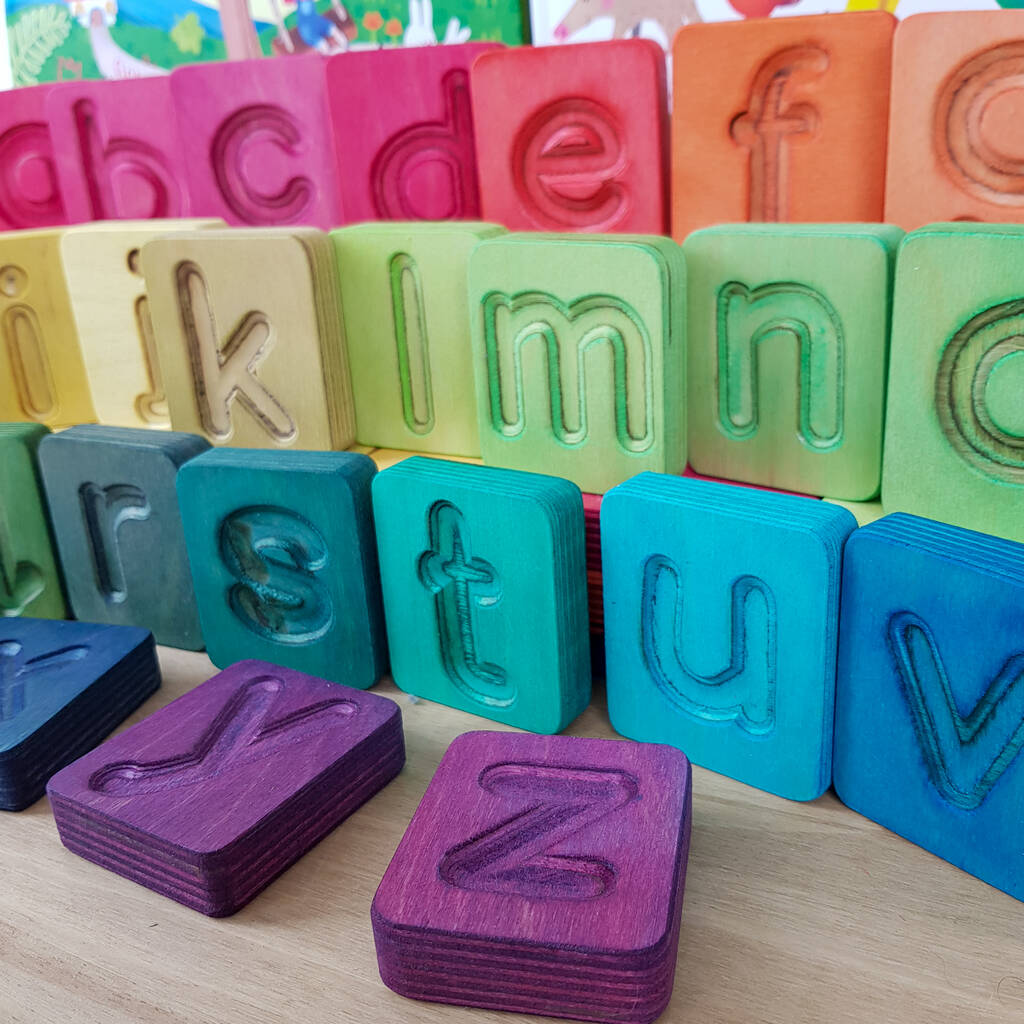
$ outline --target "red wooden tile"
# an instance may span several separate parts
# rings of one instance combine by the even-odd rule
[[[60,87],[49,85],[5,91],[0,109],[0,230],[49,227],[66,223],[54,160],[54,153],[46,114],[47,96]]]
[[[569,52],[564,47],[516,48],[483,55],[473,66],[472,82],[483,217],[515,230],[639,232],[660,234],[666,232],[666,97],[664,52],[653,41],[636,39],[577,45]]]

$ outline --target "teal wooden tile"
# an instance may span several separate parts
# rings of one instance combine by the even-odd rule
[[[137,626],[151,631],[159,644],[194,650],[203,645],[175,489],[175,480],[182,465],[209,447],[206,441],[192,434],[89,424],[44,437],[39,446],[39,461],[68,595],[76,619],[112,625]]]
[[[952,224],[932,226],[908,235],[899,253],[894,296],[891,363],[886,428],[882,499],[886,512],[904,512],[1024,542],[1024,402],[1024,226]]]
[[[356,435],[359,443],[391,449],[468,456],[480,455],[466,282],[467,265],[470,252],[480,240],[505,233],[502,227],[471,222],[443,224],[379,222],[340,229],[332,233],[336,253],[356,414]]]
[[[56,554],[53,544],[45,498],[38,472],[37,454],[39,443],[49,432],[44,425],[32,423],[0,424],[0,615],[7,617],[26,615],[40,618],[59,619],[66,618],[67,612]]]
[[[684,243],[688,278],[688,448],[690,465],[701,474],[810,494],[864,501],[877,495],[881,476],[891,281],[901,230],[885,225],[809,225],[761,224],[718,226],[691,234]]]
[[[369,483],[376,472],[372,459],[359,453],[225,449],[211,450],[188,465],[179,477],[178,490],[201,621],[211,660],[221,669],[243,659],[259,659],[364,690],[376,682],[387,666]]]
[[[685,330],[685,270],[681,249],[670,240],[651,236],[604,236],[513,234],[482,242],[470,257],[469,284],[482,456],[486,464],[560,475],[587,492],[600,493],[643,470],[682,472],[686,459]]]
[[[583,710],[591,694],[583,511],[580,491],[568,481],[534,474],[413,457],[380,473],[373,483],[373,499],[393,678],[407,692],[504,723],[537,732],[557,733]]]
[[[790,799],[809,800],[820,796],[831,783],[833,717],[842,549],[856,522],[847,510],[808,498],[657,474],[643,474],[606,494],[600,507],[608,704],[613,728],[629,738],[678,746],[697,764]]]

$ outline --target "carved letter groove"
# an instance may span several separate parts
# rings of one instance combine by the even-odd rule
[[[126,522],[148,520],[151,515],[151,508],[145,495],[139,488],[132,485],[118,485],[102,487],[92,483],[84,483],[79,489],[83,518],[92,558],[97,588],[108,603],[121,604],[127,599],[127,586],[118,537],[119,532]]]
[[[435,427],[428,334],[422,287],[417,264],[409,254],[399,253],[391,257],[389,272],[404,422],[416,434],[427,434]]]
[[[49,652],[27,659],[22,659],[23,645],[16,641],[0,641],[0,722],[10,721],[23,712],[26,705],[26,687],[33,677],[54,670],[58,670],[87,656],[90,649],[87,645],[75,645]]]

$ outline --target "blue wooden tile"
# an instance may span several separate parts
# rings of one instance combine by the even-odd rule
[[[590,667],[582,499],[577,487],[565,480],[528,473],[413,457],[383,472],[374,480],[373,497],[392,670],[396,684],[410,693],[534,732],[557,733],[579,714],[590,699]]]
[[[39,443],[49,432],[48,427],[35,423],[0,424],[0,617],[26,615],[43,618],[63,619],[67,612],[45,498],[39,478],[37,457]]]
[[[153,637],[148,631],[136,628],[22,618],[0,622],[0,809],[19,810],[41,797],[50,776],[100,743],[124,719],[159,687],[160,678]]]
[[[846,805],[1019,899],[1024,899],[1024,870],[1020,824],[1024,810],[1024,618],[1024,545],[903,514],[892,514],[858,531],[846,548],[837,690],[835,787]]]
[[[204,637],[211,660],[221,668],[243,659],[260,659],[364,690],[375,683],[387,666],[369,484],[377,470],[368,456],[346,452],[268,451],[227,448],[209,451],[183,468],[178,488]]]
[[[623,736],[680,747],[695,763],[788,798],[806,800],[819,796],[830,784],[841,555],[845,538],[857,524],[846,510],[810,499],[646,472],[609,492],[602,501],[601,522],[608,701],[612,724]]]
[[[71,608],[78,619],[99,623],[140,626],[152,631],[158,643],[193,650],[203,647],[174,482],[183,463],[209,447],[205,440],[190,434],[84,424],[44,438],[39,445],[39,461]]]

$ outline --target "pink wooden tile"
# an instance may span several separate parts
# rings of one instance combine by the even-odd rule
[[[189,208],[186,170],[179,143],[170,80],[166,75],[147,78],[67,84],[49,94],[47,105],[59,179],[69,221],[78,222],[106,219],[144,219],[188,216]]]
[[[251,60],[192,65],[174,71],[171,81],[184,160],[188,169],[194,215],[221,217],[230,224],[260,226],[299,224],[328,228],[341,223],[333,148],[324,82],[325,60],[317,54],[283,60]]]
[[[0,106],[0,230],[48,227],[65,223],[65,215],[59,187],[46,111],[47,97],[60,86],[44,85],[4,92]]]
[[[470,65],[480,54],[500,48],[498,44],[463,45],[405,48],[339,55],[330,59],[327,72],[328,99],[336,141],[343,213],[345,221],[477,219],[480,212],[469,76]]]

